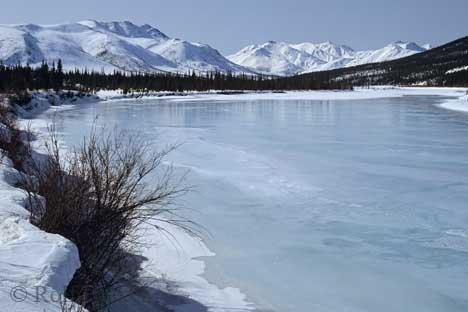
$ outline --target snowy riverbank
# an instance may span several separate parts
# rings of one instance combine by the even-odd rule
[[[23,175],[15,169],[11,160],[3,156],[0,163],[0,305],[0,311],[33,312],[38,311],[62,311],[59,301],[75,272],[80,266],[77,248],[69,241],[60,236],[46,233],[29,223],[29,213],[25,207],[27,199],[25,192],[15,187]],[[2,133],[8,135],[9,129],[2,123],[1,128]],[[1,105],[9,105],[2,101]]]

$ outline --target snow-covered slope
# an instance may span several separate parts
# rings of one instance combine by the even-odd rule
[[[270,41],[264,44],[248,46],[235,54],[228,56],[228,59],[235,63],[261,73],[285,76],[302,73],[340,68],[370,63],[386,61],[404,57],[427,50],[430,46],[427,45],[423,47],[411,42],[396,42],[388,45],[381,49],[369,51],[355,51],[350,47],[329,42],[317,44],[310,43],[290,44],[282,42]]]
[[[403,42],[399,41],[388,45],[384,48],[372,51],[361,51],[356,53],[354,59],[347,64],[347,66],[352,66],[364,64],[380,62],[392,60],[412,55],[418,53],[426,51],[427,49],[412,42]]]
[[[233,63],[224,57],[215,49],[206,44],[194,43],[170,38],[157,29],[149,25],[138,26],[130,22],[100,22],[92,20],[88,20],[76,23],[44,26],[40,25],[0,25],[0,60],[7,64],[28,63],[35,65],[45,60],[49,62],[55,61],[60,58],[63,62],[66,69],[85,68],[109,72],[118,69],[130,71],[144,71],[148,72],[157,71],[184,72],[195,71],[250,72],[249,70]]]

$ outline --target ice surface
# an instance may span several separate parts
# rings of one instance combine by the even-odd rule
[[[188,183],[196,186],[196,191],[179,203],[188,209],[183,214],[203,224],[212,233],[202,242],[175,232],[180,244],[171,244],[158,233],[149,233],[147,239],[157,244],[144,252],[151,264],[148,269],[175,282],[178,293],[186,293],[196,302],[214,311],[248,310],[252,301],[259,310],[288,311],[466,311],[468,307],[467,282],[468,231],[467,188],[468,120],[466,115],[439,108],[450,97],[461,96],[462,89],[388,89],[360,90],[356,92],[327,92],[231,95],[196,95],[156,99],[111,101],[59,111],[59,128],[66,142],[78,142],[86,132],[83,125],[91,124],[99,114],[99,121],[109,127],[116,125],[138,133],[155,146],[178,142],[184,144],[168,158],[178,175],[190,170]]]

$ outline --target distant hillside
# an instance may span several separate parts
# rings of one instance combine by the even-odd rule
[[[305,74],[297,77],[304,79],[322,80],[325,79],[334,82],[341,82],[351,84],[355,86],[376,85],[411,85],[434,86],[458,86],[463,87],[468,86],[468,36],[427,51],[403,58],[391,61],[361,65],[352,67]]]

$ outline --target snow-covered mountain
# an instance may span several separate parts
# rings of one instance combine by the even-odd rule
[[[49,62],[55,61],[60,58],[63,62],[66,69],[85,68],[109,72],[117,69],[131,71],[141,71],[150,72],[155,71],[188,72],[193,70],[200,71],[244,72],[248,73],[251,71],[228,60],[215,49],[206,44],[196,43],[170,38],[157,29],[149,25],[139,26],[127,21],[123,22],[100,22],[92,20],[88,20],[76,23],[55,25],[0,25],[0,59],[6,64],[28,63],[32,65],[38,64],[45,60]]]
[[[258,45],[251,45],[228,57],[233,62],[257,72],[267,74],[286,76],[302,73],[348,67],[358,65],[392,60],[404,57],[430,49],[430,45],[420,46],[412,42],[403,42],[399,41],[388,45],[381,49],[369,51],[356,51],[347,46],[328,42],[317,44],[310,43],[290,44],[282,42],[270,41],[266,43]]]
[[[328,42],[318,44],[308,43],[292,44],[272,41],[259,45],[248,46],[237,53],[226,58],[217,50],[206,44],[190,42],[179,39],[170,38],[159,30],[147,24],[139,26],[127,21],[121,22],[101,22],[93,20],[87,20],[75,23],[54,25],[0,25],[0,60],[6,64],[28,63],[32,65],[40,64],[44,60],[50,62],[62,59],[65,69],[85,68],[108,72],[115,70],[138,71],[150,72],[157,71],[180,72],[186,73],[194,70],[200,72],[215,71],[239,73],[261,73],[285,76],[295,74],[357,65],[396,59],[427,50],[429,46],[420,46],[414,43],[396,42],[376,51],[355,51],[349,47]]]

